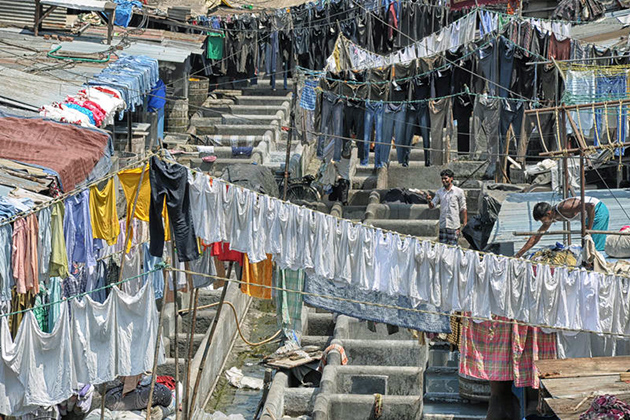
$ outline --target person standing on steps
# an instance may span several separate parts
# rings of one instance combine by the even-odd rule
[[[451,169],[445,169],[440,174],[443,187],[436,191],[435,197],[427,196],[429,208],[433,208],[440,204],[439,233],[439,242],[452,245],[457,245],[462,229],[467,223],[467,211],[465,194],[462,189],[453,185],[454,173]]]

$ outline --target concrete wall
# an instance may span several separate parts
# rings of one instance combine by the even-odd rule
[[[214,389],[221,373],[228,355],[232,348],[237,332],[237,322],[231,309],[225,305],[219,319],[215,334],[209,349],[208,356],[204,365],[197,397],[195,411],[199,409],[202,410]],[[235,285],[231,284],[225,300],[232,303],[236,307],[240,322],[244,319],[252,299],[252,298],[241,292],[239,288]],[[210,331],[209,329],[193,359],[191,371],[195,379],[201,366],[201,361]],[[191,380],[191,387],[194,381]]]

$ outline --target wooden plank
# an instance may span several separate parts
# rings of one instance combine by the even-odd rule
[[[606,375],[613,373],[625,372],[630,370],[630,356],[622,356],[618,357],[607,357],[585,358],[563,359],[550,359],[534,361],[539,373],[541,379],[549,378],[578,377]]]
[[[630,392],[630,384],[621,381],[618,373],[606,376],[599,376],[576,378],[566,378],[544,379],[541,381],[544,387],[553,398],[576,398],[583,397],[592,393],[596,392],[616,394],[620,392]]]

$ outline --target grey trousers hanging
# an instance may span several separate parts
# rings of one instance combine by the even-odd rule
[[[470,155],[471,159],[476,160],[487,160],[491,153],[490,150],[494,147],[498,147],[499,135],[499,130],[500,100],[497,98],[489,98],[482,95],[476,97],[473,112],[473,138],[471,142]]]
[[[445,139],[453,134],[452,103],[451,98],[443,98],[439,100],[429,102],[429,110],[431,125],[431,132],[430,137],[431,141],[432,161],[432,165],[442,165],[448,160],[444,150],[447,146],[450,150],[449,142]],[[446,126],[446,134],[445,136],[443,130]],[[450,152],[448,149],[446,153]]]

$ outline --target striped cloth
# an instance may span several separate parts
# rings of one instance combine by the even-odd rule
[[[288,337],[291,330],[295,332],[301,336],[302,332],[302,322],[301,324],[303,301],[303,294],[287,291],[277,291],[276,296],[277,317],[281,327]],[[276,267],[275,272],[275,286],[289,290],[294,290],[298,292],[303,292],[304,286],[304,272],[301,270],[280,269]]]
[[[519,325],[506,318],[493,316],[494,320],[478,323],[467,318],[463,319],[460,353],[460,373],[478,379],[494,381],[514,381],[515,387],[526,387],[539,388],[539,381],[534,363],[535,360],[556,358],[556,334],[544,334],[540,328]],[[497,322],[496,319],[509,322]]]

